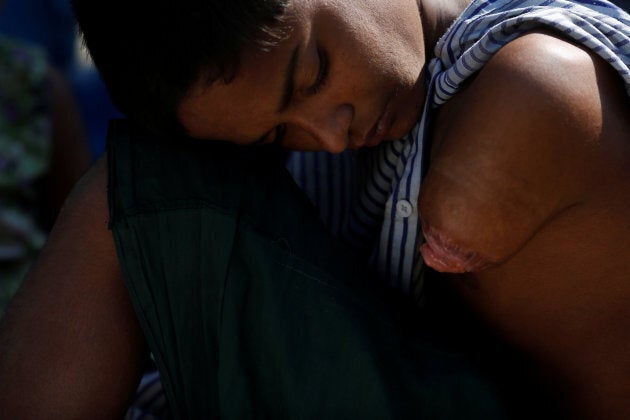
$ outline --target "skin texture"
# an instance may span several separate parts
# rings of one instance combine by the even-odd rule
[[[452,275],[450,280],[472,307],[512,342],[532,355],[563,393],[576,418],[627,418],[630,413],[630,305],[630,285],[627,281],[630,273],[630,145],[626,134],[630,131],[629,102],[622,84],[615,72],[601,59],[548,33],[531,33],[504,47],[465,90],[439,110],[430,169],[422,190],[420,209],[427,233],[435,235],[473,263],[463,275]]]
[[[88,169],[90,165],[90,154],[88,148],[87,134],[76,101],[66,80],[60,72],[54,67],[49,67],[48,75],[49,85],[49,97],[51,113],[52,131],[52,154],[50,170],[46,180],[47,202],[48,211],[47,216],[47,226],[51,227],[65,200],[73,186]]]
[[[5,418],[18,419],[62,418],[67,419],[121,419],[138,384],[147,351],[146,345],[122,278],[111,233],[107,228],[106,164],[102,158],[75,188],[64,207],[41,255],[9,309],[0,328],[0,407]]]
[[[419,204],[426,232],[437,249],[442,243],[474,260],[471,273],[444,277],[484,319],[507,339],[531,355],[566,400],[574,418],[629,418],[630,381],[630,283],[630,220],[630,167],[628,101],[617,75],[602,60],[548,33],[531,33],[504,47],[466,88],[438,111],[433,138],[431,164]],[[399,115],[414,104],[424,61],[424,49],[407,49],[406,42],[426,40],[432,46],[453,13],[444,7],[462,10],[459,2],[422,2],[422,8],[409,1],[305,1],[300,4],[289,43],[267,54],[246,52],[240,72],[231,84],[197,85],[180,110],[181,120],[194,137],[220,136],[239,143],[274,140],[276,126],[286,124],[285,146],[303,149],[323,149],[335,152],[365,145],[365,135],[377,122],[395,91],[395,121],[377,141],[398,136],[421,110]],[[27,279],[0,332],[0,406],[9,418],[113,418],[123,412],[138,381],[146,348],[120,273],[111,234],[107,229],[106,164],[99,162],[72,194],[37,265]],[[285,113],[269,112],[281,98],[284,63],[296,44],[305,51],[297,67],[294,99]],[[317,78],[319,44],[330,54],[330,80],[315,94],[303,95]],[[393,22],[381,32],[369,23],[382,13],[379,23]]]

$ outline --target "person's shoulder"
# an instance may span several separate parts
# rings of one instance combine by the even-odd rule
[[[573,128],[587,128],[585,124],[597,119],[602,105],[600,95],[623,95],[623,88],[617,73],[607,62],[583,46],[574,44],[554,33],[537,31],[526,34],[507,44],[492,57],[469,87],[471,91],[468,95],[476,98],[477,106],[489,106],[491,111],[496,112],[493,108],[500,104],[500,109],[504,111],[496,114],[506,119],[505,123],[512,123],[514,119],[523,120],[529,123],[545,124],[548,129],[561,128],[560,121],[572,121],[583,123],[578,125],[571,124]]]
[[[620,79],[609,64],[595,55],[552,34],[535,32],[521,37],[501,49],[465,88],[439,110],[435,121],[431,161],[423,187],[420,205],[424,223],[442,233],[461,248],[473,250],[495,264],[504,260],[515,252],[549,221],[568,208],[601,196],[601,185],[617,178],[627,164],[619,156],[619,150],[628,150],[627,133],[630,129],[628,101]]]
[[[630,99],[621,76],[607,61],[583,45],[576,44],[551,31],[535,31],[520,37],[504,46],[486,65],[463,93],[464,98],[460,104],[459,122],[463,122],[467,135],[493,139],[513,151],[521,151],[514,156],[523,161],[522,151],[527,151],[537,158],[543,157],[550,161],[559,160],[584,168],[603,165],[622,148],[627,147],[628,117]],[[596,177],[584,170],[584,183]]]
[[[525,150],[563,154],[567,149],[574,153],[580,148],[588,154],[592,145],[597,144],[604,148],[608,145],[613,148],[626,143],[623,131],[627,128],[629,99],[621,77],[607,61],[585,47],[573,43],[552,32],[537,31],[526,34],[507,44],[492,57],[484,67],[453,100],[453,104],[447,103],[441,125],[447,122],[456,128],[442,129],[437,142],[453,137],[464,137],[471,141],[475,138],[490,139],[514,150]],[[548,148],[551,141],[555,149]]]
[[[489,60],[483,71],[490,72],[497,76],[499,72],[508,72],[510,76],[516,76],[520,80],[535,81],[544,86],[552,87],[554,86],[565,87],[557,83],[570,82],[572,78],[578,78],[585,73],[591,71],[596,64],[595,54],[583,45],[574,42],[551,30],[535,30],[527,33],[515,39],[504,46]]]

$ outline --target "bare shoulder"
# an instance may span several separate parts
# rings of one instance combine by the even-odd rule
[[[629,105],[623,84],[614,69],[598,56],[549,33],[534,32],[519,38],[502,48],[486,65],[469,85],[439,111],[434,136],[434,149],[420,204],[424,223],[449,237],[463,249],[474,249],[478,254],[478,261],[501,262],[517,252],[546,222],[573,205],[590,200],[603,193],[601,187],[603,179],[616,184],[624,172],[627,180],[629,142],[626,133],[630,130]]]
[[[630,304],[630,137],[630,107],[624,84],[612,68],[598,56],[548,33],[532,33],[513,41],[496,54],[464,91],[441,108],[435,133],[436,144],[419,205],[426,235],[437,251],[432,256],[450,258],[450,265],[432,257],[430,248],[422,252],[427,262],[447,271],[458,264],[467,274],[450,276],[454,285],[472,306],[507,338],[536,359],[557,386],[574,418],[629,418],[630,404],[627,397],[630,390]]]
[[[107,182],[105,158],[95,164],[75,187],[64,205],[45,247],[10,307],[0,329],[0,405],[2,412],[12,418],[121,418],[138,383],[146,353],[146,346],[129,298],[118,263],[112,236],[108,229]]]
[[[71,229],[86,227],[82,225],[96,224],[93,226],[107,227],[107,222],[109,218],[107,198],[107,159],[104,155],[96,161],[92,166],[73,187],[63,207],[64,213],[58,222],[65,227],[67,222],[71,219],[74,224],[68,225]],[[102,233],[102,229],[92,229],[95,231]]]
[[[612,87],[618,89],[621,85],[616,84],[619,78],[615,70],[595,53],[583,46],[572,42],[551,31],[535,31],[522,36],[507,44],[491,58],[483,70],[498,89],[516,89],[527,87],[527,91],[522,89],[520,93],[525,94],[529,93],[533,96],[525,95],[529,99],[535,99],[535,94],[543,92],[552,96],[553,100],[563,101],[580,98],[587,99],[592,96],[594,88],[600,90]],[[481,81],[489,82],[482,76]]]
[[[591,153],[597,146],[604,153],[615,147],[626,147],[628,143],[624,134],[628,126],[630,107],[628,92],[620,76],[611,65],[595,53],[583,46],[574,44],[551,31],[529,33],[507,44],[490,60],[464,94],[472,112],[460,114],[466,124],[477,124],[473,133],[478,131],[480,137],[492,135],[497,131],[505,132],[514,140],[506,144],[516,144],[520,141],[543,143],[553,137],[559,147],[581,148]],[[480,115],[492,120],[497,129],[489,132],[490,127],[479,124]]]
[[[39,261],[46,260],[49,253],[53,252],[66,262],[58,268],[63,271],[72,268],[79,270],[81,274],[86,274],[86,278],[95,278],[87,275],[87,271],[99,268],[98,266],[115,263],[115,254],[111,255],[114,250],[112,236],[108,228],[109,213],[107,198],[107,172],[106,157],[102,157],[84,174],[74,186],[64,203]],[[81,253],[84,258],[77,258],[77,251]],[[111,268],[105,272],[112,272]]]
[[[50,203],[53,218],[56,216],[65,198],[74,184],[87,170],[90,165],[90,154],[87,133],[79,107],[71,89],[68,81],[57,68],[49,65],[48,71],[49,105],[51,119],[52,155],[47,188],[49,189]]]

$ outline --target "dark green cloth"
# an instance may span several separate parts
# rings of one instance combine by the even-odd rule
[[[223,143],[157,138],[117,120],[110,124],[109,146],[111,227],[129,292],[157,365],[175,419],[239,419],[260,418],[283,419],[493,419],[505,416],[495,388],[462,356],[439,344],[427,330],[422,314],[403,297],[372,280],[364,261],[357,258],[327,233],[307,199],[284,170],[279,150],[266,147],[245,149]]]

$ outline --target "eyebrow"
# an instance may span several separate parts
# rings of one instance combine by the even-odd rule
[[[277,111],[279,113],[284,112],[291,102],[294,90],[294,80],[295,72],[299,55],[299,45],[294,48],[285,73],[285,79],[284,83],[282,99]]]

